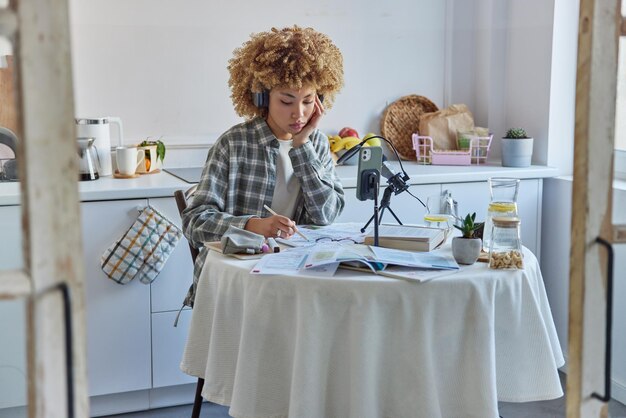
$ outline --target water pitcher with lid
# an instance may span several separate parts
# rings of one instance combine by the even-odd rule
[[[493,217],[518,217],[518,212],[517,203],[520,179],[503,177],[493,177],[488,180],[490,191],[490,201],[485,222],[483,237],[483,247],[488,249],[490,245],[493,221]]]
[[[87,137],[94,138],[94,146],[99,157],[100,165],[100,176],[109,176],[113,174],[112,166],[110,129],[112,125],[116,125],[118,130],[118,145],[123,145],[123,127],[120,117],[103,117],[101,118],[78,118],[75,120],[76,124],[76,131],[77,137]]]

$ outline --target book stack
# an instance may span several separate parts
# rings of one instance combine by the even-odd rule
[[[379,226],[379,245],[380,247],[397,249],[411,251],[428,252],[440,246],[446,240],[448,230],[444,229],[410,225],[394,225],[384,224]],[[369,246],[374,244],[373,230],[370,235],[366,236],[364,243]]]

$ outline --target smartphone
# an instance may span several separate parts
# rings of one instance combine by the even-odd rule
[[[377,146],[371,147],[362,147],[359,152],[356,196],[360,201],[373,200],[380,182],[380,173],[383,155],[381,147]]]

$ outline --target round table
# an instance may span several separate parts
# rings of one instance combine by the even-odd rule
[[[537,260],[531,252],[525,249],[525,270],[490,270],[484,262],[462,267],[457,273],[419,283],[341,269],[332,277],[290,276],[286,275],[258,276],[249,273],[256,261],[234,259],[212,252],[208,255],[199,281],[188,339],[180,367],[185,373],[206,379],[202,395],[212,402],[229,406],[231,416],[248,418],[309,417],[353,417],[498,418],[497,401],[518,402],[552,399],[563,395],[557,370],[564,363]],[[449,252],[448,247],[438,251]]]

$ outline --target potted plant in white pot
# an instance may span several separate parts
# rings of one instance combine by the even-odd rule
[[[137,171],[142,174],[159,172],[165,156],[166,148],[164,143],[160,139],[154,140],[146,139],[139,144],[138,148],[145,150],[145,157],[144,164],[140,165]]]
[[[469,265],[475,263],[479,256],[482,246],[482,239],[475,237],[475,232],[483,226],[483,223],[475,223],[476,213],[472,213],[461,219],[461,225],[452,225],[462,232],[462,236],[453,238],[452,243],[452,249],[453,255],[457,263]]]
[[[510,128],[502,139],[501,146],[502,166],[509,167],[529,167],[531,163],[533,147],[533,138],[528,136],[526,132],[523,128]]]

